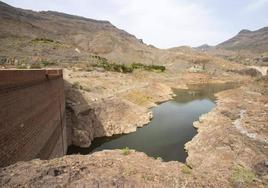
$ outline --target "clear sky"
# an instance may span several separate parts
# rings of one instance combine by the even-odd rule
[[[182,45],[197,46],[206,43],[214,45],[230,38],[236,34],[242,29],[246,29],[255,30],[268,25],[268,0],[42,0],[2,0],[11,5],[22,8],[36,10],[51,10],[58,11],[70,14],[78,15],[94,19],[107,20],[119,28],[123,29],[141,39],[148,44],[152,44],[160,48],[168,48]]]

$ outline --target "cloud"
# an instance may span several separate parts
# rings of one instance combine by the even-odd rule
[[[129,1],[121,0],[116,0],[118,8],[118,12],[114,13],[111,17],[112,22],[117,26],[125,29],[129,32],[135,34],[138,38],[143,38],[145,42],[153,44],[159,47],[166,48],[181,45],[191,45],[193,46],[200,45],[209,41],[213,44],[220,42],[225,36],[221,30],[217,29],[219,24],[213,17],[213,16],[209,9],[202,6],[202,4],[193,1],[179,0],[181,1],[171,0],[157,0],[159,1],[151,0],[127,0]]]
[[[250,0],[249,4],[246,6],[245,6],[244,10],[246,13],[260,11],[258,10],[263,9],[265,8],[267,12],[268,4],[268,0]]]

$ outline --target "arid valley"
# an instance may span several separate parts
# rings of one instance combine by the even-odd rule
[[[215,46],[203,45],[198,47],[182,46],[163,49],[147,44],[133,35],[112,25],[109,21],[103,21],[52,11],[35,11],[17,8],[0,1],[0,158],[0,187],[160,187],[233,187],[264,188],[268,186],[268,26],[254,31],[242,30],[234,37]]]

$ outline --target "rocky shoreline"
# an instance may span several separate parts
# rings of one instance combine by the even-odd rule
[[[66,77],[65,89],[67,105],[67,124],[69,135],[69,145],[73,145],[81,147],[89,147],[93,139],[97,137],[109,136],[126,133],[135,132],[137,128],[147,125],[154,116],[150,110],[151,107],[156,106],[156,102],[166,101],[172,98],[173,93],[170,87],[160,83],[139,83],[130,88],[128,83],[134,83],[133,78],[129,78],[128,75],[120,74],[129,81],[122,86],[118,84],[118,86],[112,85],[107,86],[102,93],[98,93],[98,91],[90,92],[86,92],[83,88],[87,87],[88,82],[93,78],[88,76],[86,80],[79,79],[79,88],[74,87],[74,83],[70,83],[67,81],[71,78]],[[109,74],[110,77],[113,76],[117,78],[118,74],[108,73],[96,73],[97,77],[101,75]],[[99,88],[103,88],[106,87],[102,85],[107,82],[102,81],[98,87]],[[113,90],[118,87],[122,87],[118,92]],[[82,73],[78,73],[77,78]],[[109,87],[113,87],[111,92]],[[75,75],[75,73],[68,73],[71,74]]]
[[[268,182],[268,167],[267,163],[268,157],[267,142],[268,136],[267,131],[268,123],[268,110],[267,106],[268,102],[267,89],[267,84],[261,88],[256,83],[247,86],[243,86],[239,88],[221,92],[216,95],[218,99],[216,108],[207,114],[201,116],[199,121],[195,122],[194,126],[198,129],[198,133],[191,141],[186,144],[186,149],[188,152],[187,164],[192,168],[194,173],[200,178],[209,182],[212,180],[214,185],[225,185],[225,187],[266,187]],[[204,176],[204,174],[209,174],[209,176]],[[240,128],[237,127],[238,122]]]
[[[69,145],[73,145],[86,148],[90,146],[93,139],[97,137],[109,136],[126,133],[135,132],[137,128],[147,125],[150,121],[153,115],[150,109],[160,103],[172,99],[174,94],[171,88],[186,89],[188,84],[190,84],[227,83],[231,81],[233,77],[218,78],[211,77],[205,74],[186,74],[182,77],[175,76],[168,73],[169,79],[166,74],[150,73],[145,74],[139,73],[132,75],[123,74],[108,72],[94,72],[72,71],[65,68],[64,72],[66,100],[67,102],[67,124],[69,135]],[[244,82],[248,78],[237,76],[237,82]]]
[[[93,154],[84,156],[80,155],[67,156],[60,158],[47,161],[35,160],[27,162],[20,162],[11,166],[1,169],[0,174],[0,186],[6,187],[23,186],[32,186],[45,187],[49,186],[72,187],[76,186],[81,187],[85,186],[96,187],[168,187],[260,187],[266,187],[268,182],[267,174],[268,170],[267,159],[268,153],[266,140],[267,136],[268,108],[267,81],[261,81],[234,89],[223,91],[217,94],[217,106],[210,112],[200,117],[199,121],[195,122],[194,126],[198,128],[198,133],[191,141],[186,144],[186,148],[188,152],[187,165],[177,162],[164,162],[149,157],[142,153],[131,150],[127,153],[120,150],[105,151],[97,152]],[[239,128],[236,126],[239,121]],[[245,134],[249,132],[251,136]]]

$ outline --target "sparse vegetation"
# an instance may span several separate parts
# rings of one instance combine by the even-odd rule
[[[185,174],[191,174],[191,168],[186,165],[183,165],[181,168],[181,172]]]
[[[88,87],[83,87],[83,90],[87,92],[90,92],[92,90]]]
[[[129,148],[127,147],[126,147],[122,149],[122,154],[124,155],[128,155],[130,152]]]
[[[27,69],[28,68],[27,65],[23,64],[20,64],[16,65],[16,68],[19,69]]]
[[[39,63],[35,63],[31,65],[30,64],[30,69],[41,69],[42,67]]]
[[[26,68],[35,69],[39,69],[50,66],[55,65],[57,64],[54,62],[46,61],[42,61],[29,64],[24,62],[26,61],[23,61],[18,64],[16,66],[17,69],[28,69]]]
[[[160,157],[155,158],[160,161],[162,161],[164,160]]]
[[[94,56],[97,60],[97,63],[93,65],[96,67],[104,68],[107,71],[120,72],[125,73],[129,73],[133,72],[133,68],[129,66],[122,64],[109,63],[107,59],[105,58],[104,58],[97,56],[98,57]]]
[[[155,65],[147,65],[139,63],[133,63],[129,65],[112,63],[109,63],[107,59],[96,55],[95,55],[93,56],[92,56],[96,61],[97,62],[93,65],[96,67],[104,68],[107,71],[111,71],[125,73],[131,73],[136,69],[140,69],[148,71],[160,72],[164,72],[166,70],[165,66]]]
[[[31,41],[35,43],[37,42],[44,43],[53,43],[54,41],[55,40],[44,38],[36,38]]]
[[[138,90],[134,91],[136,90],[129,92],[126,96],[126,98],[130,101],[134,103],[142,106],[146,106],[146,104],[147,104],[153,101],[153,100],[152,96],[147,95],[141,91]]]
[[[80,88],[80,83],[77,81],[75,81],[72,86],[73,88],[78,89]]]
[[[164,72],[166,70],[165,66],[159,65],[146,65],[139,63],[132,63],[131,66],[133,69],[141,69],[149,71],[162,72]]]
[[[44,67],[56,65],[56,63],[55,62],[47,61],[42,61],[41,63]]]
[[[30,41],[32,42],[30,43],[35,44],[43,44],[52,45],[53,49],[56,49],[58,47],[68,47],[66,48],[70,47],[70,46],[66,44],[59,41],[53,40],[54,39],[42,38],[36,38]]]
[[[251,183],[256,177],[254,173],[248,169],[245,168],[241,166],[236,166],[233,170],[231,177],[231,181],[235,183]]]

